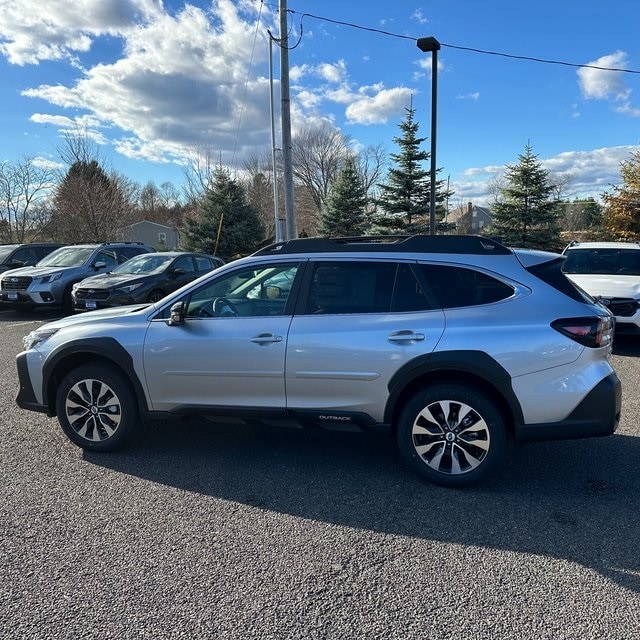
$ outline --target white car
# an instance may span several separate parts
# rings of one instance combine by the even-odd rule
[[[616,242],[573,242],[564,251],[566,260],[562,269],[567,277],[609,309],[616,316],[616,333],[640,334],[640,243]]]

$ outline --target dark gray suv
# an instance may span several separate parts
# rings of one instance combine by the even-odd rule
[[[64,245],[60,243],[34,242],[35,243],[0,244],[0,273],[17,268],[34,265],[50,253]]]
[[[152,247],[139,243],[110,242],[98,244],[83,244],[63,246],[49,254],[34,266],[15,269],[3,275],[0,279],[0,308],[28,309],[36,307],[62,307],[67,313],[72,311],[71,291],[74,284],[91,275],[108,271],[132,257],[143,253],[155,251]]]
[[[236,423],[240,420],[386,431],[395,436],[402,456],[416,472],[434,482],[452,487],[478,482],[504,461],[508,440],[545,440],[610,435],[617,429],[621,410],[621,385],[610,361],[614,321],[610,312],[572,284],[561,271],[563,256],[539,251],[512,250],[492,240],[475,236],[416,236],[404,238],[300,239],[274,245],[221,267],[153,304],[90,312],[43,325],[24,338],[24,351],[16,357],[21,389],[16,402],[23,408],[56,415],[64,432],[74,444],[92,451],[109,451],[121,445],[139,429],[141,420],[197,414]]]

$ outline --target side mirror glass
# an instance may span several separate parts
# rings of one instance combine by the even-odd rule
[[[180,276],[185,274],[186,272],[184,268],[180,267],[177,267],[173,269],[173,275],[176,276]]]

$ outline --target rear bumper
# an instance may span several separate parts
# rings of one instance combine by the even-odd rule
[[[555,440],[597,437],[612,435],[617,429],[620,421],[622,392],[620,381],[615,373],[611,374],[600,381],[565,420],[559,422],[542,424],[524,424],[516,425],[515,436],[517,441],[536,441]]]

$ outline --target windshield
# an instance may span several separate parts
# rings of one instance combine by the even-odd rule
[[[95,248],[87,247],[64,247],[54,251],[38,262],[36,266],[40,267],[44,266],[49,267],[73,267],[83,265],[93,252]]]
[[[594,248],[592,249],[571,249],[566,252],[566,260],[563,267],[564,273],[581,274],[626,275],[640,276],[640,250],[634,249]]]
[[[173,259],[173,256],[161,255],[153,255],[143,254],[128,260],[111,271],[111,273],[118,274],[129,274],[148,275],[160,273],[166,269]]]
[[[5,259],[15,250],[16,246],[17,245],[7,245],[3,246],[0,246],[0,262],[4,262]]]

